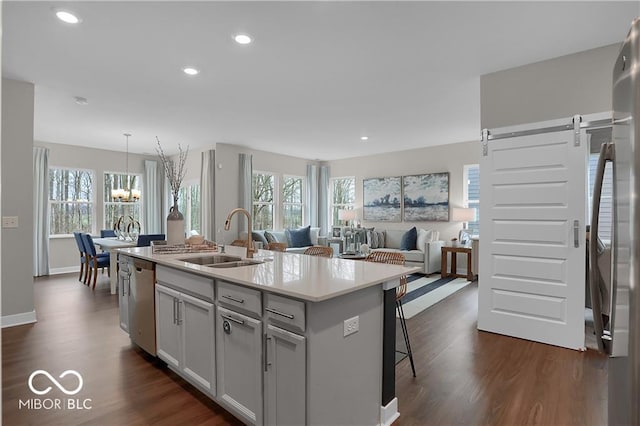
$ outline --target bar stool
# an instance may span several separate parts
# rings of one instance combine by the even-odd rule
[[[396,289],[396,308],[399,314],[402,331],[407,349],[406,353],[400,351],[396,351],[408,356],[410,361],[411,366],[414,378],[416,374],[410,341],[401,299],[407,293],[407,279],[405,275],[400,278],[400,284]],[[401,265],[405,265],[405,258],[403,254],[395,252],[375,251],[368,255],[364,260],[371,262],[392,264]]]
[[[319,246],[311,246],[306,249],[303,254],[308,255],[314,256],[318,256],[330,258],[333,257],[333,250],[331,247]]]

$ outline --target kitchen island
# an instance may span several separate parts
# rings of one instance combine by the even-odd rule
[[[157,355],[173,370],[247,424],[324,424],[359,425],[391,424],[398,416],[395,394],[395,289],[401,276],[416,271],[416,268],[259,250],[253,258],[259,263],[233,267],[211,264],[212,255],[222,259],[218,253],[153,254],[150,247],[118,250],[122,259],[142,259],[156,264],[155,304]],[[238,256],[234,260],[244,257],[244,248],[227,247],[227,256]],[[131,329],[132,340],[137,330]]]

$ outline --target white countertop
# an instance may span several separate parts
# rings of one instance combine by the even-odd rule
[[[264,263],[233,268],[214,268],[195,264],[179,260],[188,258],[219,254],[215,252],[180,254],[153,254],[150,247],[120,248],[118,252],[181,270],[245,285],[266,291],[314,302],[322,301],[399,278],[400,276],[419,271],[418,267],[409,267],[335,258],[327,258],[298,254],[258,250],[254,255],[254,260],[265,260]],[[240,247],[226,246],[226,254],[241,257],[245,257],[245,249]]]

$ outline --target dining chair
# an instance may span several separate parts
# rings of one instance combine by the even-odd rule
[[[303,254],[307,255],[325,257],[329,258],[333,257],[333,250],[331,247],[319,246],[311,246],[306,249],[303,253]]]
[[[84,243],[82,239],[81,232],[73,232],[74,237],[79,251],[80,257],[80,271],[78,280],[84,282],[82,278],[85,278],[88,271],[87,269],[88,265],[86,259],[86,255],[84,245]]]
[[[140,234],[139,236],[138,234],[137,245],[139,247],[143,247],[150,246],[152,240],[153,241],[162,241],[166,239],[165,234]]]
[[[281,252],[286,252],[287,247],[286,243],[272,242],[273,243],[268,243],[265,248],[267,250]]]
[[[405,342],[408,352],[396,351],[408,356],[410,361],[411,366],[414,378],[416,376],[414,362],[404,312],[402,305],[402,297],[407,293],[407,280],[406,276],[400,276],[400,284],[396,289],[396,309],[397,309]],[[400,265],[405,265],[405,258],[402,253],[381,251],[376,251],[369,254],[364,261]]]
[[[82,233],[82,237],[85,249],[86,257],[86,261],[88,265],[88,280],[85,276],[85,283],[89,286],[93,275],[93,284],[92,288],[95,289],[97,278],[98,268],[106,268],[110,277],[110,255],[108,252],[104,253],[97,253],[92,236],[89,234]]]
[[[115,230],[111,229],[103,229],[101,230],[100,231],[100,236],[101,238],[105,238],[116,237],[116,235]]]

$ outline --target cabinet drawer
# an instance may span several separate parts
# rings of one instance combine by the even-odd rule
[[[301,301],[296,300],[276,295],[267,293],[265,297],[265,316],[268,322],[278,325],[287,330],[304,333],[306,325],[305,322],[305,303]]]
[[[178,270],[157,265],[156,270],[156,278],[157,282],[199,298],[211,301],[214,301],[213,279],[200,276],[186,272],[178,271]]]
[[[218,302],[240,311],[260,317],[262,312],[261,293],[260,291],[242,286],[219,280],[217,282],[217,298]]]

